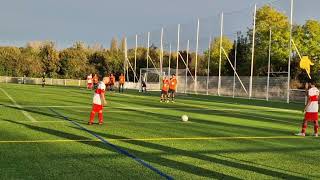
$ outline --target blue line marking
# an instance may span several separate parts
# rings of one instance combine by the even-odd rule
[[[82,126],[78,123],[69,119],[69,118],[56,111],[51,108],[49,108],[51,111],[58,115],[62,117],[66,120],[80,128],[82,130],[83,130],[97,138],[107,146],[109,146],[111,147],[121,154],[125,155],[131,158],[144,166],[149,169],[160,175],[168,180],[173,180],[174,178],[164,173],[158,169],[149,164],[143,160],[125,150],[107,141],[107,140],[100,136],[96,134],[90,130]]]

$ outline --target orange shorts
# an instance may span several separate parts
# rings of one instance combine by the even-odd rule
[[[318,121],[318,112],[306,112],[305,114],[305,118],[304,119],[308,121]]]
[[[102,111],[103,110],[103,106],[102,105],[94,104],[93,103],[92,111],[97,112]]]

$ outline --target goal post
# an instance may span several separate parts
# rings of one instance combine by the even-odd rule
[[[141,68],[140,71],[140,75],[139,84],[141,85],[143,80],[144,81],[145,81],[147,88],[148,91],[161,91],[162,81],[163,76],[167,76],[169,78],[172,76],[170,75],[176,74],[176,77],[179,85],[178,88],[181,87],[180,92],[184,92],[185,91],[181,89],[185,89],[183,88],[188,87],[188,85],[185,85],[185,78],[189,78],[189,76],[186,77],[185,75],[187,71],[187,69],[178,69],[178,71],[175,69],[171,68],[167,68],[163,67],[162,69],[162,73],[161,74],[160,68]],[[146,83],[146,79],[148,80]],[[178,72],[178,74],[175,73]]]

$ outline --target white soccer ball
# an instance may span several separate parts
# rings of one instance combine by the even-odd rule
[[[188,120],[188,116],[186,115],[182,115],[181,119],[182,119],[183,122],[187,122]]]

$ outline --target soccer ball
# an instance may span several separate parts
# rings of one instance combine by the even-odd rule
[[[188,116],[186,115],[182,115],[181,119],[182,119],[183,122],[187,122],[188,120]]]

